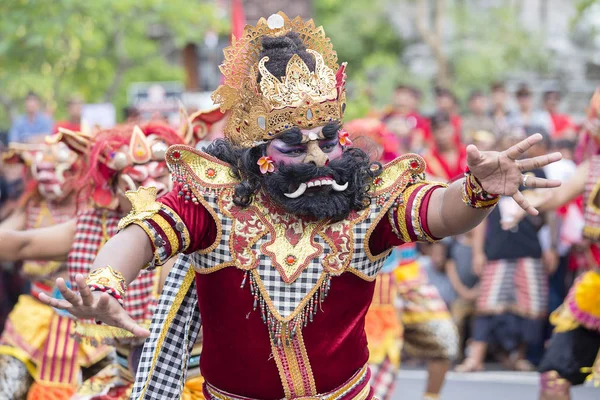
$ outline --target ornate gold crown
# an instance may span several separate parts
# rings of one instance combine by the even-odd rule
[[[312,20],[304,22],[300,17],[290,20],[282,11],[267,19],[261,18],[255,26],[246,25],[242,38],[238,39],[233,37],[231,46],[225,49],[225,61],[220,67],[224,77],[224,83],[212,95],[213,101],[220,106],[222,112],[231,111],[231,116],[225,130],[226,137],[238,146],[251,147],[264,140],[270,140],[279,133],[292,127],[310,128],[334,121],[340,122],[346,107],[345,78],[345,62],[340,68],[337,63],[337,56],[322,27],[316,27]],[[315,69],[312,73],[299,56],[295,55],[288,61],[285,77],[275,77],[266,68],[269,57],[258,58],[262,49],[261,40],[263,36],[279,37],[291,31],[297,32],[309,52],[315,59]],[[262,78],[258,84],[259,72]]]

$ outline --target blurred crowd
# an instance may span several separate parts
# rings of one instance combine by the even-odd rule
[[[557,211],[527,218],[509,230],[502,229],[503,222],[510,219],[518,206],[511,198],[503,198],[484,224],[467,234],[432,244],[419,245],[417,260],[429,283],[435,286],[450,311],[460,335],[460,347],[456,370],[466,372],[484,370],[486,361],[498,362],[506,369],[530,371],[539,363],[552,330],[548,317],[563,301],[574,279],[585,267],[582,257],[581,234],[583,223],[581,198]],[[463,106],[450,89],[435,88],[435,111],[425,116],[420,109],[422,94],[418,89],[404,85],[396,87],[392,105],[382,113],[373,113],[373,120],[382,121],[371,137],[379,140],[379,149],[382,161],[389,161],[400,154],[410,152],[421,154],[427,163],[428,180],[450,182],[463,177],[466,167],[466,147],[472,143],[480,150],[504,150],[533,134],[541,133],[543,140],[528,152],[527,157],[536,157],[556,150],[564,156],[561,161],[527,174],[566,181],[576,172],[577,164],[586,152],[585,143],[579,143],[579,132],[584,128],[575,123],[572,117],[560,111],[561,93],[555,90],[547,90],[537,99],[527,84],[522,84],[511,94],[503,83],[493,83],[488,92],[473,91]],[[367,121],[349,123],[353,131],[360,132]],[[527,188],[521,188],[527,196]]]
[[[507,368],[519,370],[533,370],[543,354],[545,344],[551,333],[548,315],[561,304],[574,278],[582,267],[580,248],[582,219],[582,202],[578,199],[557,212],[527,218],[512,230],[503,230],[502,223],[517,206],[511,198],[503,199],[485,223],[468,234],[431,244],[419,245],[417,261],[428,280],[438,291],[451,313],[460,334],[460,354],[456,369],[467,372],[484,369],[486,360],[496,360]],[[384,163],[406,152],[418,153],[426,159],[428,180],[449,182],[463,177],[466,167],[466,146],[473,144],[481,150],[502,150],[535,133],[541,133],[544,139],[528,156],[535,156],[554,151],[562,152],[563,160],[530,174],[552,179],[567,180],[575,171],[579,155],[577,134],[581,129],[569,115],[560,112],[561,92],[553,90],[545,91],[538,100],[526,84],[520,85],[514,93],[508,91],[503,83],[494,83],[487,92],[473,91],[463,106],[451,91],[445,88],[435,88],[435,111],[427,116],[421,112],[422,93],[416,88],[404,85],[396,87],[392,103],[387,109],[373,113],[364,119],[349,122],[347,126],[355,135],[370,137],[369,146],[376,145],[377,155]],[[80,130],[81,111],[84,100],[75,96],[67,103],[68,117],[61,121],[54,121],[45,109],[39,96],[32,92],[24,100],[24,114],[16,118],[0,146],[4,155],[10,143],[41,143],[46,135],[64,128],[75,131]],[[18,205],[25,186],[23,166],[5,165],[0,168],[0,223]],[[19,294],[27,290],[27,284],[16,265],[6,262],[2,265],[0,327]],[[141,116],[134,107],[125,109],[123,119],[129,122],[138,122]]]

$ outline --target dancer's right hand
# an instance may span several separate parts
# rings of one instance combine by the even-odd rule
[[[39,300],[45,304],[68,312],[80,319],[94,319],[102,322],[108,325],[124,329],[139,337],[148,337],[150,333],[148,330],[141,327],[131,318],[117,300],[106,293],[92,292],[87,285],[83,276],[79,273],[76,277],[76,284],[79,289],[79,293],[69,289],[62,278],[57,278],[56,283],[58,288],[65,300],[54,299],[42,293],[39,296]]]

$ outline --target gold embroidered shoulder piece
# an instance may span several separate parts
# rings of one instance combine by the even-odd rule
[[[239,180],[233,176],[232,170],[229,164],[201,151],[195,149],[184,145],[176,145],[169,148],[166,154],[166,159],[175,182],[183,185],[188,184],[204,189],[204,191],[219,192],[221,189],[230,188],[239,183]]]
[[[391,200],[395,200],[407,186],[425,179],[424,173],[425,169],[425,162],[422,157],[416,154],[406,154],[395,159],[384,166],[381,174],[374,179],[370,196],[373,199],[382,206]]]

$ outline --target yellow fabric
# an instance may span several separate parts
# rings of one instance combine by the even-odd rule
[[[554,332],[565,332],[573,330],[580,326],[579,322],[577,321],[567,307],[563,304],[550,315],[550,322],[554,327]]]
[[[421,272],[420,265],[415,261],[408,264],[402,265],[395,268],[393,272],[395,278],[397,282],[401,283],[407,281],[419,280],[421,277]]]
[[[187,380],[185,384],[184,389],[182,396],[182,400],[204,400],[203,389],[204,378],[201,376],[200,376]]]
[[[7,324],[10,324],[10,333],[5,331],[2,339],[4,343],[20,350],[20,356],[27,355],[28,360],[37,365],[42,361],[35,357],[43,354],[43,349],[50,331],[50,326],[53,318],[56,314],[53,308],[40,302],[30,295],[20,295],[17,303],[9,315]],[[112,349],[106,346],[96,347],[84,343],[80,343],[78,355],[80,366],[87,367],[99,361],[107,355]],[[20,357],[14,357],[22,361]],[[37,377],[33,373],[32,376]]]
[[[45,343],[49,330],[54,311],[51,307],[43,304],[29,295],[20,295],[17,303],[8,317],[14,331],[20,335],[21,339],[34,349],[42,349]],[[17,343],[9,343],[17,347]]]
[[[587,271],[578,281],[574,289],[574,298],[578,308],[583,311],[597,318],[600,318],[600,273],[593,271]]]

